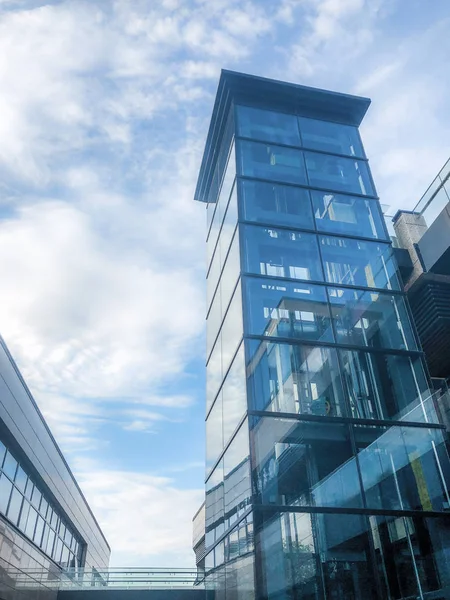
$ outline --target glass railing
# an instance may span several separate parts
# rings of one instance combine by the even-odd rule
[[[35,589],[44,587],[56,590],[73,589],[103,589],[107,588],[124,589],[138,588],[147,589],[174,589],[198,587],[198,574],[196,569],[182,568],[178,569],[158,567],[153,568],[129,567],[127,568],[110,568],[103,570],[90,569],[73,571],[68,570],[58,573],[45,570],[8,570],[8,574],[15,582],[15,588]]]
[[[423,216],[428,226],[429,227],[450,201],[450,158],[442,168],[430,185],[414,208],[413,211]]]

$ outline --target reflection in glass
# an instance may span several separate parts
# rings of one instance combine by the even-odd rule
[[[338,343],[389,349],[416,350],[417,346],[413,334],[409,317],[406,309],[404,297],[374,292],[337,288],[328,288],[329,298],[332,306],[331,310],[335,326],[336,339]]]
[[[0,474],[0,510],[3,514],[7,514],[7,509],[11,493],[13,487],[11,481],[4,474]]]
[[[303,339],[308,340],[333,341],[329,308],[324,287],[306,284],[292,283],[285,281],[245,277],[244,281],[245,299],[246,333],[255,335]]]
[[[370,568],[370,544],[364,517],[358,515],[306,514],[285,512],[264,523],[261,529],[256,532],[256,544],[261,555],[262,569],[257,571],[257,583],[261,596],[270,599],[323,600],[323,584],[327,598],[335,598],[339,600],[375,600],[376,593]]]
[[[397,420],[401,419],[419,421],[418,415],[413,413],[409,415],[410,411],[421,402],[421,395],[426,395],[428,389],[421,359],[409,356],[358,351],[340,350],[344,379],[348,393],[352,416],[356,418]]]
[[[354,428],[356,443],[359,450],[358,457],[366,500],[367,508],[394,510],[412,510],[445,511],[450,505],[448,492],[450,483],[449,460],[442,431],[438,429],[430,429],[411,427],[372,428],[362,426]]]
[[[206,420],[206,473],[208,473],[214,465],[223,449],[223,434],[222,411],[222,393],[220,392],[216,399],[214,404]]]
[[[331,283],[352,285],[356,286],[386,289],[400,289],[396,264],[392,255],[392,249],[388,244],[337,237],[320,236],[319,240],[326,280]]]
[[[376,195],[370,179],[368,167],[366,162],[342,157],[318,153],[304,152],[309,183],[313,187],[323,188],[351,194],[353,193],[365,195]]]
[[[306,189],[297,187],[255,180],[239,179],[238,192],[242,216],[246,221],[269,223],[275,225],[285,225],[309,229],[314,229],[314,224],[309,193]]]
[[[381,209],[377,200],[327,192],[314,191],[311,191],[315,221],[318,230],[323,232],[338,233],[378,239],[386,239],[386,235],[383,227]]]
[[[236,162],[234,145],[233,144],[230,154],[226,170],[217,202],[215,202],[216,198],[208,205],[207,220],[211,218],[212,222],[211,227],[208,222],[207,228],[208,234],[207,246],[208,264],[214,250],[221,225],[228,203],[236,173]],[[211,191],[214,189],[214,181],[211,187]]]
[[[246,341],[250,358],[247,369],[250,408],[257,410],[326,416],[344,416],[342,386],[337,359],[336,350],[326,348],[251,340]]]
[[[286,114],[247,106],[236,106],[237,120],[237,134],[244,137],[248,137],[257,140],[276,142],[289,145],[300,146],[300,137],[297,119],[295,115]]]
[[[244,176],[278,181],[292,183],[307,184],[303,153],[296,149],[254,142],[240,140],[237,147],[238,155],[239,174]]]
[[[303,233],[281,229],[270,228],[258,226],[242,225],[242,238],[244,242],[244,252],[245,270],[251,273],[284,278],[323,281],[323,276],[316,234]]]
[[[227,374],[222,388],[223,406],[223,430],[224,444],[226,445],[244,414],[247,408],[244,350],[244,345],[242,344],[240,349],[234,359],[231,367]]]
[[[247,419],[241,426],[238,432],[224,454],[224,493],[225,515],[225,524],[226,528],[232,525],[245,511],[250,503],[251,491],[249,450],[249,442],[248,423]]]
[[[353,456],[348,427],[342,424],[309,422],[269,417],[259,419],[251,432],[254,451],[254,462],[253,479],[259,502],[265,504],[285,504],[293,506],[315,506],[349,508],[362,508],[361,492],[356,462]]]
[[[326,152],[353,156],[364,157],[364,154],[357,127],[325,121],[299,117],[299,122],[303,146],[307,148],[320,150]]]
[[[210,357],[207,364],[206,373],[206,411],[208,411],[216,396],[222,382],[223,373],[222,372],[222,350],[221,335],[219,334]]]
[[[23,498],[22,494],[18,490],[14,488],[12,491],[11,498],[7,514],[9,520],[15,525],[19,524],[18,523],[19,516]]]
[[[206,484],[205,515],[205,544],[207,548],[213,545],[215,541],[223,534],[225,529],[224,524],[224,496],[223,467],[223,461],[220,461],[210,476]]]

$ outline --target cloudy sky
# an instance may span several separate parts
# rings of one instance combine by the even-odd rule
[[[447,0],[220,0],[0,0],[0,329],[95,512],[113,549],[112,565],[192,565],[191,518],[202,499],[204,447],[204,243],[205,209],[191,200],[221,67],[371,97],[373,102],[361,131],[382,202],[393,207],[412,207],[450,154],[449,70],[450,46],[450,9]]]

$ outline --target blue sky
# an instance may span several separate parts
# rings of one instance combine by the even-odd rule
[[[361,131],[382,203],[395,207],[412,207],[450,154],[448,97],[450,85],[448,72],[450,11],[446,0],[425,3],[421,0],[241,0],[0,0],[0,329],[81,484],[113,549],[112,565],[192,565],[191,518],[203,497],[204,417],[205,209],[191,200],[221,67],[371,97],[373,102]]]

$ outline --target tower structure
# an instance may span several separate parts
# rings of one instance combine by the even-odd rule
[[[205,557],[206,584],[221,598],[365,599],[425,598],[431,593],[449,594],[450,508],[448,485],[450,466],[442,428],[435,414],[423,358],[409,312],[358,127],[371,101],[367,99],[225,71],[221,75],[195,196],[207,206],[207,339]]]

